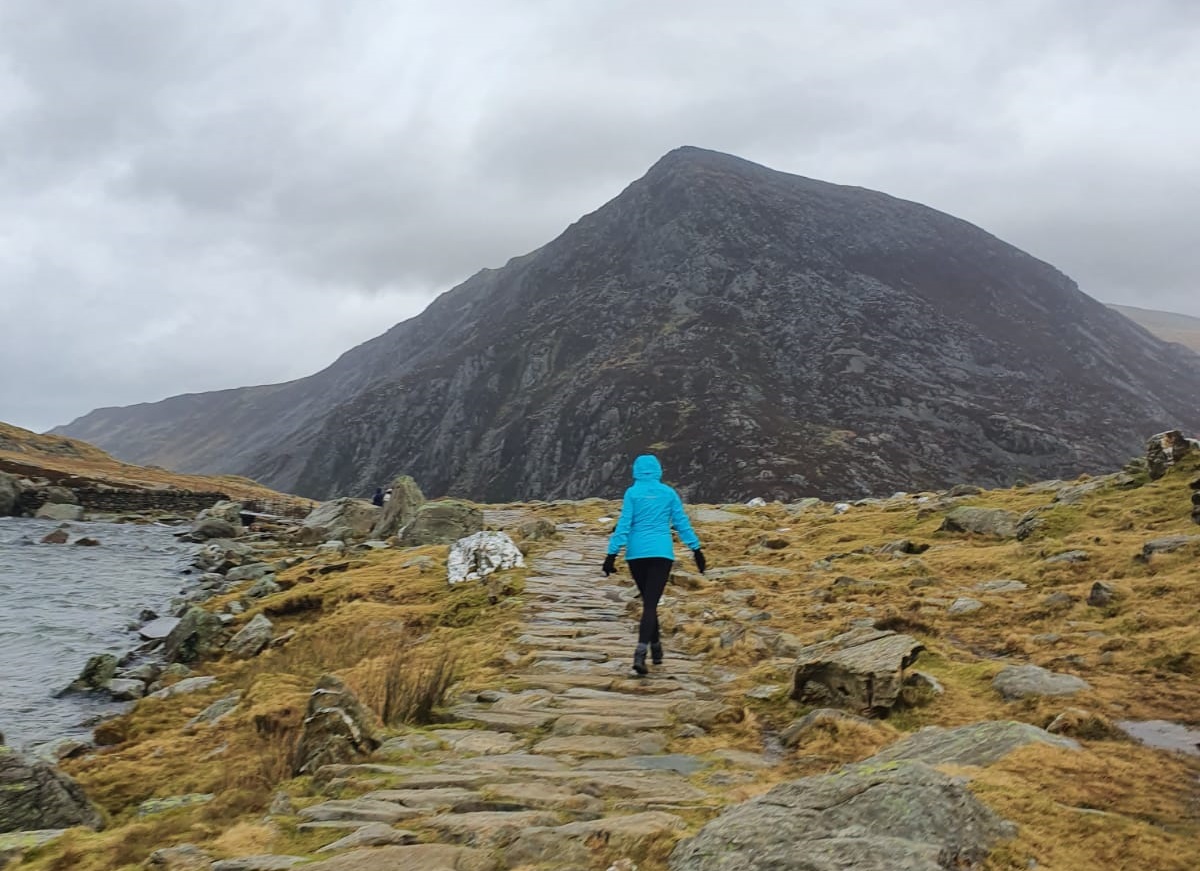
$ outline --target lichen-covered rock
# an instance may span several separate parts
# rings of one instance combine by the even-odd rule
[[[243,503],[234,501],[223,500],[217,502],[212,506],[199,512],[196,519],[214,518],[223,520],[235,526],[241,526],[241,514],[243,510]]]
[[[226,643],[225,649],[234,656],[240,658],[249,658],[255,656],[265,648],[270,642],[273,630],[273,625],[267,617],[260,613],[255,616]]]
[[[1014,539],[1017,535],[1018,514],[1001,509],[993,509],[974,507],[959,507],[953,509],[947,514],[938,531],[968,533]]]
[[[414,519],[419,508],[426,500],[415,480],[410,475],[401,475],[392,480],[390,497],[383,507],[379,518],[371,533],[371,538],[384,539],[396,534]]]
[[[830,774],[810,777],[777,786],[764,795],[731,808],[674,849],[669,862],[670,871],[845,871],[864,868],[874,871],[964,871],[981,868],[993,844],[1014,835],[1016,829],[975,798],[964,781],[944,774],[919,761],[880,765],[871,759]]]
[[[84,508],[78,504],[46,502],[36,510],[35,517],[42,519],[61,521],[75,521],[82,520],[84,516]]]
[[[69,685],[68,689],[72,691],[83,692],[100,689],[115,676],[118,665],[118,658],[111,654],[99,654],[89,658],[77,679]]]
[[[164,640],[163,655],[169,661],[178,663],[191,664],[212,655],[220,648],[224,632],[224,626],[219,616],[193,606],[184,613],[176,626]]]
[[[310,697],[302,733],[293,762],[293,773],[297,775],[314,773],[323,766],[349,763],[367,755],[379,746],[375,717],[357,698],[340,679],[332,675],[323,675]]]
[[[20,502],[22,491],[16,476],[0,472],[0,518],[18,514],[20,507]]]
[[[1028,664],[1019,666],[1007,666],[993,678],[993,686],[1007,701],[1032,696],[1052,696],[1069,695],[1091,688],[1087,682],[1073,675],[1053,672],[1035,665]]]
[[[442,500],[424,503],[418,510],[415,517],[400,533],[400,544],[406,547],[435,544],[449,544],[483,529],[483,514],[480,509],[467,503],[455,500]]]
[[[859,711],[869,710],[886,711],[896,703],[903,685],[904,669],[910,666],[924,648],[915,638],[890,631],[858,629],[803,648],[798,654],[791,698],[802,702]]]
[[[155,850],[148,858],[144,866],[151,871],[207,871],[211,868],[212,860],[210,856],[199,848],[190,844],[182,844],[177,846]]]
[[[925,727],[879,752],[868,760],[876,764],[904,760],[919,761],[929,765],[986,766],[993,764],[1017,749],[1031,743],[1038,743],[1069,750],[1079,750],[1079,745],[1071,739],[1054,735],[1029,724],[1013,721],[988,721],[949,729],[935,726]]]
[[[11,748],[0,744],[0,832],[56,829],[83,826],[98,829],[104,827],[102,818],[77,783],[48,762],[28,760]]]
[[[1156,480],[1166,474],[1167,469],[1194,450],[1192,440],[1186,438],[1180,430],[1172,430],[1157,434],[1148,439],[1146,446],[1146,461],[1148,474],[1151,480]]]
[[[479,580],[495,572],[524,566],[524,559],[520,550],[508,535],[502,532],[482,531],[456,541],[451,547],[447,563],[449,584],[453,585],[470,580]]]
[[[347,497],[343,497],[322,503],[315,508],[303,521],[303,527],[331,530],[344,527],[349,529],[353,537],[365,538],[370,536],[381,516],[381,510],[369,501]]]

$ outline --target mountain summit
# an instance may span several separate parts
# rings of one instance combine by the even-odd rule
[[[94,411],[59,431],[97,444],[124,459],[190,471],[243,473],[277,488],[319,498],[369,490],[399,472],[410,472],[427,493],[450,493],[486,501],[614,495],[627,484],[631,457],[646,450],[659,454],[671,481],[692,499],[863,495],[968,482],[999,485],[1021,478],[1061,476],[1114,465],[1138,450],[1147,432],[1200,424],[1200,357],[1164,342],[1084,294],[1061,272],[962,220],[882,193],[789,175],[725,154],[685,146],[669,153],[612,201],[579,220],[547,245],[496,270],[484,270],[435,300],[424,312],[349,352],[321,373],[285,384],[175,397],[158,403]]]

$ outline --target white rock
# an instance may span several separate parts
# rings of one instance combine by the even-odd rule
[[[834,505],[834,513],[839,515],[845,513],[850,510],[851,504],[844,502],[839,502]]]
[[[496,571],[524,566],[524,559],[520,551],[510,537],[502,532],[482,531],[458,540],[451,548],[448,558],[448,580],[451,585],[470,580],[478,580]]]
[[[747,507],[765,507],[768,503],[761,497],[754,497],[746,502]]]

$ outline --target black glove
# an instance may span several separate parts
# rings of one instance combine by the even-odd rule
[[[705,572],[707,563],[701,548],[696,548],[693,552],[694,559],[699,572],[703,574]]]
[[[617,569],[615,564],[616,554],[608,554],[603,565],[603,571],[606,576],[616,573]]]

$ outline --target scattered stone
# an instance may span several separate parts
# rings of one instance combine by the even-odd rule
[[[6,517],[15,515],[19,513],[22,493],[22,488],[18,483],[19,479],[15,476],[0,472],[0,517]]]
[[[987,721],[954,728],[946,728],[934,726],[925,727],[881,751],[863,763],[881,764],[903,760],[920,762],[929,765],[946,765],[986,767],[999,761],[1015,750],[1031,743],[1039,743],[1067,750],[1080,750],[1079,745],[1071,739],[1054,735],[1029,724],[1012,721]]]
[[[467,503],[455,500],[443,500],[421,504],[414,518],[400,533],[400,546],[407,547],[435,544],[451,544],[483,529],[483,514],[480,509]]]
[[[371,535],[383,513],[380,508],[365,500],[347,497],[343,497],[319,504],[302,522],[303,527],[313,529],[335,530],[340,527],[349,528],[353,536],[360,539],[370,537],[378,538],[383,536]]]
[[[267,854],[215,861],[211,867],[211,871],[289,871],[296,866],[309,860],[303,857]]]
[[[27,759],[0,742],[0,833],[60,829],[81,826],[98,829],[103,827],[103,820],[77,783],[50,763]]]
[[[983,582],[976,584],[974,589],[979,592],[999,594],[1013,592],[1019,592],[1027,589],[1027,585],[1020,581],[1009,579],[997,579]]]
[[[552,522],[544,518],[534,518],[523,522],[518,526],[517,531],[522,540],[533,541],[552,539],[558,536],[557,529]]]
[[[412,844],[417,840],[414,832],[396,828],[384,823],[371,823],[360,828],[353,833],[318,849],[317,853],[337,852],[360,847],[374,847],[391,845]]]
[[[52,843],[60,838],[66,833],[66,829],[48,829],[46,830],[23,831],[0,834],[0,868],[8,867],[8,863],[21,860],[26,852],[35,848]]]
[[[1062,611],[1071,608],[1075,603],[1075,598],[1062,590],[1051,594],[1044,599],[1041,607],[1050,611]]]
[[[210,855],[191,844],[183,844],[178,846],[156,850],[149,856],[145,864],[152,871],[210,871],[212,864]]]
[[[217,680],[215,676],[199,676],[185,678],[170,686],[155,691],[149,694],[148,698],[161,700],[171,698],[176,696],[204,690],[215,684]]]
[[[35,518],[59,521],[78,521],[83,519],[84,513],[83,507],[77,504],[71,504],[47,502],[38,508],[35,514]]]
[[[89,658],[78,678],[69,685],[68,691],[84,692],[101,689],[116,675],[118,663],[117,657],[111,654],[100,654]]]
[[[254,616],[225,646],[226,651],[239,658],[250,658],[262,651],[270,642],[273,630],[273,625],[267,617],[261,613]]]
[[[1058,715],[1054,719],[1046,728],[1047,732],[1057,735],[1067,735],[1082,739],[1100,740],[1118,737],[1121,733],[1106,717],[1077,708],[1068,708]]]
[[[175,627],[164,640],[163,655],[168,661],[189,664],[211,656],[220,648],[224,632],[223,624],[218,616],[193,605],[186,610]]]
[[[1076,564],[1088,561],[1090,557],[1089,552],[1082,550],[1071,550],[1047,558],[1043,561],[1047,564],[1056,564],[1061,563],[1072,564]]]
[[[929,544],[914,544],[910,539],[899,539],[884,545],[879,549],[879,554],[894,555],[918,555],[923,553],[928,550]]]
[[[993,680],[992,685],[1007,701],[1033,696],[1052,696],[1069,695],[1091,688],[1087,682],[1073,675],[1053,672],[1035,665],[1006,666]]]
[[[226,582],[235,583],[257,580],[268,574],[273,573],[273,566],[264,562],[244,563],[227,571],[225,575]]]
[[[74,546],[87,547],[93,547],[100,546],[101,542],[97,539],[85,536],[78,539],[74,542]]]
[[[797,658],[792,698],[802,702],[823,704],[858,711],[870,709],[885,711],[896,703],[902,685],[904,669],[910,666],[924,649],[914,638],[889,631],[858,629],[804,648]]]
[[[746,698],[765,701],[773,699],[779,696],[785,689],[782,685],[774,684],[763,684],[756,686],[745,693]]]
[[[276,582],[273,575],[268,575],[256,581],[246,592],[245,596],[250,599],[259,599],[280,592],[282,588]]]
[[[61,528],[52,531],[43,537],[39,542],[43,544],[66,544],[69,538],[67,531]]]
[[[1108,584],[1102,581],[1097,581],[1092,586],[1086,601],[1089,606],[1096,607],[1104,607],[1113,603],[1116,597],[1116,592],[1114,588]]]
[[[905,677],[901,692],[901,700],[905,706],[916,707],[929,702],[944,694],[944,687],[936,678],[923,672],[917,671],[911,671]]]
[[[983,602],[970,597],[958,597],[947,609],[948,616],[963,616],[975,613],[982,609],[984,606]]]
[[[746,871],[759,868],[800,869],[906,869],[932,871],[980,867],[997,841],[1014,836],[1016,830],[973,796],[964,781],[944,774],[918,761],[884,767],[869,760],[831,774],[805,778],[775,787],[764,795],[726,810],[718,818],[704,826],[696,836],[678,843],[668,865],[672,871]]]
[[[236,538],[242,531],[240,525],[235,525],[226,520],[215,518],[205,518],[196,521],[192,526],[188,536],[192,541],[205,541],[211,539],[229,539]]]
[[[131,701],[139,699],[145,695],[146,685],[143,681],[131,679],[113,678],[106,683],[105,688],[115,701]]]
[[[871,721],[864,717],[838,709],[830,708],[819,708],[810,712],[803,717],[790,723],[780,734],[780,739],[784,746],[793,747],[802,742],[806,736],[819,729],[834,726],[839,722],[850,722],[871,726]]]
[[[212,725],[219,721],[234,709],[241,698],[241,691],[235,691],[229,695],[214,702],[190,720],[185,726],[185,730],[190,730],[201,724]]]
[[[983,492],[981,488],[977,486],[969,484],[958,484],[951,488],[946,495],[949,497],[954,498],[978,495]]]
[[[322,676],[310,697],[302,735],[297,749],[293,771],[295,776],[314,773],[323,766],[349,763],[369,754],[379,746],[374,717],[361,703],[339,678],[329,674]]]
[[[137,810],[137,816],[144,817],[179,809],[205,804],[211,801],[215,798],[214,794],[194,793],[158,799],[148,799],[139,804]]]
[[[478,580],[495,572],[525,566],[524,557],[510,537],[503,532],[481,531],[456,541],[450,550],[447,562],[448,582],[453,585],[470,580]]]
[[[1016,538],[1018,517],[1015,513],[1000,509],[992,509],[973,507],[959,507],[951,510],[944,519],[938,531],[969,533],[1006,538]]]
[[[759,541],[760,547],[770,550],[780,550],[790,547],[791,542],[785,538],[779,537],[765,537]]]
[[[1066,504],[1077,504],[1086,496],[1097,491],[1113,487],[1127,487],[1134,483],[1134,478],[1129,474],[1121,472],[1095,478],[1076,484],[1064,486],[1057,491],[1054,498],[1054,502]]]
[[[316,549],[317,553],[325,555],[341,555],[346,550],[345,542],[341,540],[331,540],[318,545]]]
[[[1143,559],[1147,559],[1154,555],[1159,554],[1171,553],[1181,549],[1200,545],[1200,534],[1191,536],[1171,536],[1150,540],[1144,544],[1141,555]]]

